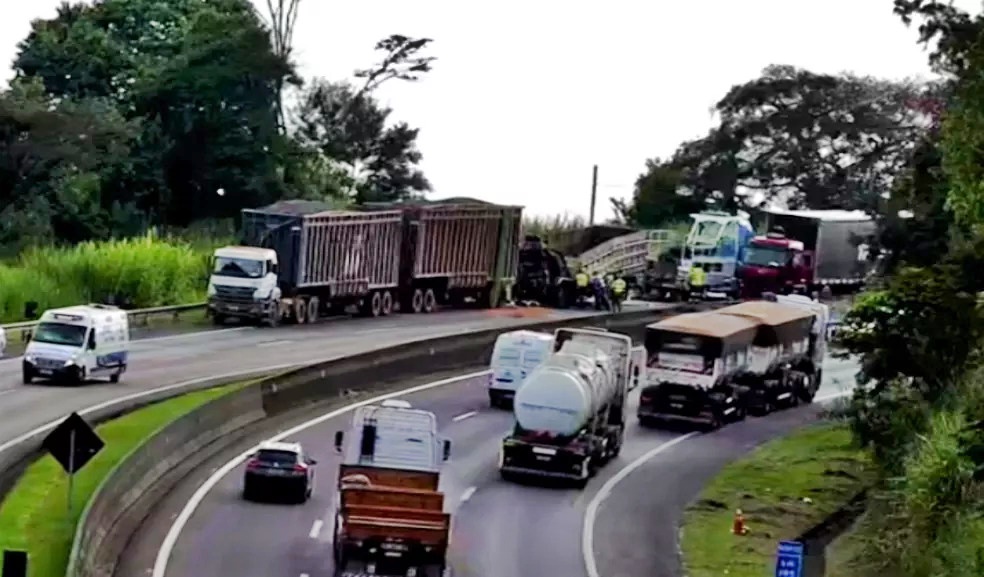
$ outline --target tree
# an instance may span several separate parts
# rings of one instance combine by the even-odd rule
[[[818,74],[788,66],[768,66],[760,78],[732,88],[714,107],[721,121],[705,138],[682,145],[676,160],[684,170],[684,183],[696,197],[716,200],[723,208],[752,207],[773,200],[784,200],[793,207],[874,209],[881,194],[891,188],[894,174],[904,166],[920,136],[928,129],[929,119],[915,104],[935,97],[939,87],[909,81],[893,82],[847,74],[836,75]]]
[[[657,158],[645,161],[645,170],[636,180],[632,199],[628,202],[617,199],[611,199],[614,211],[621,221],[639,228],[656,228],[675,221],[685,220],[691,213],[699,211],[704,208],[702,200],[692,195],[679,194],[683,179],[682,171],[670,161],[664,161]]]
[[[316,80],[311,83],[302,98],[298,116],[300,123],[298,134],[304,143],[319,150],[326,157],[347,165],[353,178],[363,174],[367,175],[357,187],[355,197],[357,201],[376,200],[396,200],[429,190],[430,186],[420,170],[416,168],[422,157],[415,144],[418,131],[402,123],[387,127],[387,122],[392,110],[380,106],[372,96],[365,94],[360,95],[352,85]]]
[[[293,50],[293,36],[299,12],[300,0],[266,0],[267,18],[266,24],[272,35],[273,53],[284,62],[290,62]],[[285,81],[289,80],[294,85],[300,85],[300,79],[292,76],[287,79],[280,79],[277,84],[277,106],[276,113],[281,130],[286,130],[286,120],[284,112],[283,96]]]
[[[398,34],[394,34],[377,42],[375,49],[385,53],[383,59],[371,68],[356,71],[355,78],[363,78],[365,82],[356,94],[359,96],[370,93],[386,82],[393,79],[414,82],[418,81],[423,73],[429,72],[436,57],[419,54],[430,45],[433,39],[425,38],[413,38]]]

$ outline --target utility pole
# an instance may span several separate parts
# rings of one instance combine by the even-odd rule
[[[593,226],[595,218],[596,201],[598,182],[598,165],[594,165],[593,168],[591,196],[589,219],[588,226]]]

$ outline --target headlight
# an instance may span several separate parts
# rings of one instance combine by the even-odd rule
[[[69,358],[71,359],[67,359],[64,363],[64,367],[65,365],[67,367],[72,365],[75,364],[75,359],[73,358]]]
[[[29,363],[33,364],[36,360],[36,359],[35,355],[30,354],[24,356],[24,360]]]

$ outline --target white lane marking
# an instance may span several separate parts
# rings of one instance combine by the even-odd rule
[[[322,520],[319,519],[314,521],[311,529],[308,536],[312,539],[317,539],[320,534],[322,528],[324,523]]]
[[[259,343],[255,346],[259,348],[265,347],[269,347],[285,345],[294,342],[290,340],[276,340],[274,341],[270,341]]]
[[[478,414],[478,411],[472,411],[456,416],[452,418],[452,422],[459,422],[474,416]]]
[[[460,498],[460,503],[464,503],[471,499],[474,495],[478,487],[472,486],[465,490],[462,494]]]
[[[309,574],[305,573],[301,573],[299,577],[309,577]]]
[[[166,535],[158,552],[151,577],[165,577],[168,563],[182,531],[210,491],[225,477],[244,461],[251,454],[258,450],[259,444],[240,454],[216,470],[195,492],[175,519]],[[378,396],[348,405],[317,417],[271,437],[268,441],[280,441],[360,407],[403,396],[464,381],[489,374],[488,370],[481,371],[428,383],[407,389]]]
[[[590,502],[586,510],[582,530],[582,541],[581,545],[584,564],[588,577],[602,577],[598,569],[593,547],[594,539],[594,525],[601,505],[610,495],[618,484],[652,458],[676,445],[696,436],[701,433],[694,432],[673,439],[655,447],[632,462],[609,478]],[[823,402],[846,396],[854,391],[842,391],[837,393],[817,397],[814,402]]]
[[[102,403],[88,407],[77,412],[82,416],[123,403],[156,394],[162,393],[211,381],[219,382],[248,377],[254,375],[258,378],[264,374],[296,367],[308,363],[291,363],[270,366],[193,379],[170,385],[144,391],[121,397],[114,398]],[[65,418],[62,417],[5,442],[0,445],[0,453],[5,451],[37,435],[47,432],[59,424]]]

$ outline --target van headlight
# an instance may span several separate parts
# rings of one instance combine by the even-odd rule
[[[30,364],[34,364],[37,358],[35,355],[31,354],[28,354],[24,355],[24,361]]]

